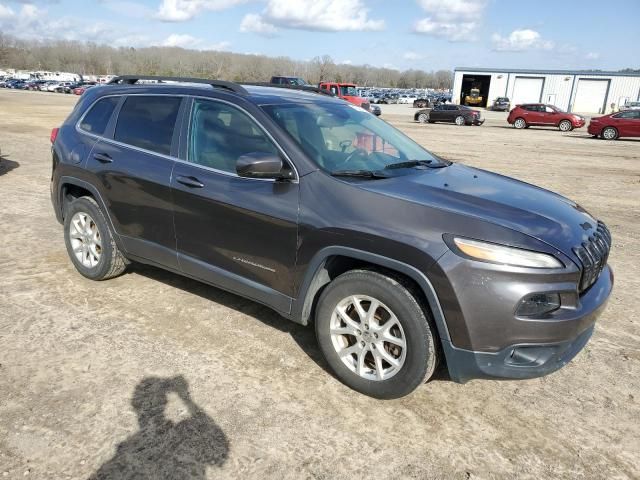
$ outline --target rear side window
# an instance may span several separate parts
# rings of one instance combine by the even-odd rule
[[[95,103],[84,117],[80,125],[81,129],[96,135],[103,135],[107,127],[108,123],[115,108],[119,101],[119,97],[106,97]]]
[[[114,140],[165,155],[170,155],[173,134],[181,98],[164,96],[129,96],[120,110],[116,126]]]

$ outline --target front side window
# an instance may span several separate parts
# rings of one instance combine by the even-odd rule
[[[130,145],[166,155],[170,155],[173,134],[176,120],[181,101],[181,97],[159,96],[139,96],[135,95],[127,98],[119,113],[115,131],[114,140]]]
[[[80,128],[85,131],[97,135],[103,135],[106,129],[112,114],[121,97],[106,97],[95,103],[81,121]]]
[[[316,162],[320,168],[331,173],[342,170],[380,170],[391,164],[407,161],[419,160],[430,161],[429,165],[436,166],[446,164],[396,129],[385,122],[356,106],[336,103],[311,103],[307,104],[282,104],[261,106],[270,117],[282,127],[310,158]]]
[[[235,173],[237,158],[250,153],[260,153],[279,154],[278,149],[264,132],[245,112],[225,103],[199,99],[195,99],[191,114],[188,158],[190,162],[226,172]]]

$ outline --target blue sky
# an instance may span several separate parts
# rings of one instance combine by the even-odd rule
[[[120,46],[174,45],[187,48],[227,50],[242,53],[256,53],[304,60],[328,53],[337,63],[367,64],[394,68],[451,69],[457,66],[475,66],[509,68],[550,68],[615,70],[627,67],[640,68],[640,27],[640,0],[525,1],[488,0],[84,0],[0,0],[0,32],[24,38],[86,40]]]

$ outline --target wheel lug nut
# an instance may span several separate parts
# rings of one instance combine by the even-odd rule
[[[376,338],[378,338],[378,334],[376,333],[374,333],[374,338],[378,339]]]
[[[365,329],[368,330],[369,329],[369,325],[367,324],[365,324]]]
[[[357,330],[356,333],[357,335],[361,335],[361,331],[359,330]]]
[[[360,343],[363,348],[365,346],[365,342],[363,341],[360,342]]]
[[[371,344],[371,348],[374,349],[376,348],[375,344]]]

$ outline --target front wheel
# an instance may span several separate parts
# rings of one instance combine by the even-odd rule
[[[461,126],[465,125],[465,121],[464,117],[460,115],[455,118],[455,124],[459,126]]]
[[[436,365],[435,329],[431,327],[430,320],[409,286],[404,284],[403,280],[369,270],[354,270],[341,275],[327,286],[320,297],[316,314],[316,333],[319,345],[330,367],[342,382],[355,390],[370,396],[383,399],[399,398],[410,393],[431,377]]]
[[[572,123],[568,120],[563,120],[560,122],[558,127],[560,131],[565,132],[571,131],[573,128],[573,127]]]
[[[602,130],[602,131],[601,135],[603,139],[610,140],[614,140],[618,138],[618,130],[613,127],[607,127]]]
[[[430,117],[428,113],[422,113],[418,115],[418,122],[423,124],[428,122]]]

